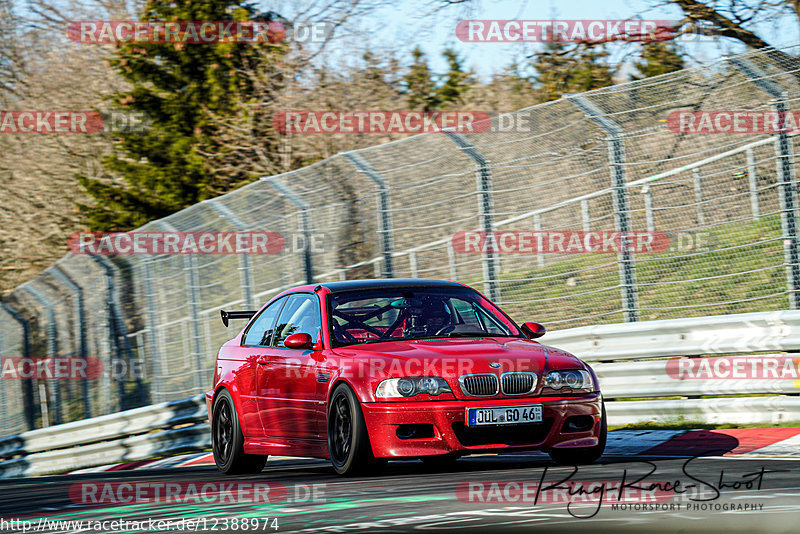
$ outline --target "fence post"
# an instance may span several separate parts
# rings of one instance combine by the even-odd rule
[[[567,98],[587,116],[609,134],[609,159],[611,168],[616,230],[624,236],[630,232],[629,213],[625,175],[625,160],[622,128],[604,113],[584,95],[568,95]],[[618,255],[622,292],[623,309],[626,322],[633,322],[638,320],[638,298],[634,264],[631,253],[623,244]]]
[[[30,332],[29,322],[23,316],[10,306],[4,302],[0,301],[0,307],[19,324],[22,330],[22,356],[27,359],[31,359]],[[33,380],[24,380],[22,385],[23,395],[23,411],[28,431],[35,429],[35,416],[34,409],[35,405],[33,387]]]
[[[240,278],[244,303],[244,307],[251,310],[257,308],[253,294],[254,284],[252,273],[249,254],[239,254],[239,264]],[[245,231],[248,227],[244,222],[226,206],[217,199],[202,201],[205,203],[222,218],[230,223],[238,231]]]
[[[695,200],[697,206],[698,226],[705,226],[705,218],[703,202],[702,177],[699,168],[694,168],[692,171],[694,188]]]
[[[306,283],[311,285],[314,280],[311,250],[311,237],[310,232],[311,226],[309,213],[310,207],[308,203],[297,195],[294,191],[276,177],[264,177],[260,179],[267,182],[281,194],[287,198],[290,202],[299,208],[300,212],[300,230],[303,235],[305,240],[304,253],[304,267]]]
[[[342,155],[351,162],[360,172],[368,177],[376,184],[378,191],[378,206],[381,240],[381,244],[383,256],[383,277],[394,278],[392,225],[390,207],[390,189],[385,179],[365,160],[358,154],[354,152],[346,152]]]
[[[119,267],[104,256],[92,254],[88,256],[104,270],[106,283],[106,304],[110,321],[109,325],[116,355],[126,362],[126,371],[135,374],[136,389],[140,406],[146,405],[148,400],[141,378],[135,370],[133,353],[130,344],[121,304],[117,290],[117,280],[121,279],[119,272]],[[124,377],[120,377],[118,384],[120,399],[120,409],[125,410],[134,407],[129,406],[124,383]],[[115,369],[112,362],[111,372]]]
[[[642,188],[642,193],[644,196],[645,213],[646,221],[646,225],[648,232],[655,232],[655,226],[653,206],[653,199],[651,190],[650,185],[644,185]]]
[[[478,149],[460,134],[453,132],[446,132],[447,136],[469,157],[476,163],[477,167],[476,173],[477,187],[479,194],[479,214],[481,221],[481,229],[488,236],[493,230],[493,215],[491,175],[488,162]],[[500,294],[498,283],[498,275],[499,269],[496,253],[490,247],[486,247],[487,250],[483,253],[483,272],[488,295],[490,300],[499,302]]]
[[[791,143],[787,132],[782,127],[776,136],[775,146],[777,171],[780,189],[780,204],[782,219],[782,227],[790,309],[800,309],[800,248],[798,243],[797,200],[797,188],[792,161]],[[779,120],[782,121],[788,111],[787,102],[788,97],[783,87],[771,80],[765,72],[746,58],[729,56],[728,60],[757,86],[771,97],[773,106],[778,113]]]
[[[588,200],[582,200],[581,203],[582,229],[585,232],[589,232],[591,229],[590,208]]]
[[[412,278],[418,278],[417,258],[415,252],[412,251],[408,253],[409,259],[410,270]]]
[[[86,361],[87,355],[86,330],[85,329],[86,324],[82,289],[56,264],[51,268],[47,270],[56,280],[69,289],[72,295],[74,332],[77,345],[77,351],[78,357]],[[80,379],[83,404],[83,417],[87,418],[91,417],[91,408],[88,381]]]
[[[538,233],[543,232],[542,222],[542,218],[540,213],[534,213],[534,231]],[[546,263],[544,254],[541,251],[537,253],[537,263],[538,267],[544,267]]]
[[[47,357],[53,360],[53,364],[58,356],[57,339],[57,327],[52,303],[38,290],[29,282],[19,287],[29,294],[43,306],[45,313],[47,323],[46,328],[46,337]],[[55,379],[49,379],[49,384],[50,402],[53,406],[53,424],[60,424],[62,420],[61,399],[59,384]],[[43,414],[43,424],[49,423],[49,417]]]
[[[746,152],[748,175],[749,188],[752,214],[753,219],[756,220],[760,218],[760,207],[758,195],[758,184],[754,152],[752,148],[748,148]]]
[[[146,326],[148,331],[147,342],[154,376],[165,376],[168,370],[164,358],[164,346],[162,337],[159,330],[159,324],[156,310],[158,309],[155,299],[156,294],[153,284],[152,256],[145,256],[138,264],[144,288],[144,294],[146,306],[145,315]],[[153,402],[158,403],[168,399],[161,397],[156,385],[151,382],[150,393]]]
[[[186,280],[190,318],[190,345],[195,364],[193,375],[193,381],[198,393],[202,392],[206,386],[203,362],[203,356],[202,335],[200,331],[200,315],[199,278],[196,258],[194,254],[183,254],[184,269]],[[154,223],[169,232],[177,232],[177,229],[164,219]]]
[[[448,255],[448,259],[449,273],[451,280],[455,281],[458,279],[455,250],[453,248],[452,243],[448,243],[447,249]]]

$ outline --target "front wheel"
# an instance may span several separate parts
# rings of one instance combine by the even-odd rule
[[[221,472],[227,474],[247,474],[260,472],[266,464],[267,456],[261,455],[246,455],[243,451],[244,439],[236,410],[230,393],[226,390],[221,390],[216,396],[213,406],[211,431],[212,435],[212,449],[216,465]]]
[[[331,396],[328,413],[328,443],[330,459],[336,473],[347,476],[363,472],[373,459],[366,426],[359,402],[352,390],[346,384],[339,384]]]
[[[599,440],[596,446],[584,448],[574,448],[552,449],[548,452],[553,461],[560,465],[584,465],[593,463],[601,457],[605,449],[607,437],[607,425],[605,405],[602,405]]]

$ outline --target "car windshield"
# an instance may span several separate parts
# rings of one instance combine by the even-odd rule
[[[421,287],[405,288],[401,287],[344,292],[330,296],[331,333],[338,346],[389,341],[434,338],[495,336],[506,337],[523,337],[514,323],[497,308],[475,291],[468,288],[438,287]]]

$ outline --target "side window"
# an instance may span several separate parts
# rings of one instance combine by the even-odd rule
[[[285,297],[271,304],[256,318],[247,331],[242,345],[253,346],[269,346],[272,337],[277,316],[282,306],[286,301]]]
[[[472,331],[482,331],[491,334],[497,334],[502,335],[509,334],[508,329],[498,324],[497,320],[493,319],[493,317],[477,304],[454,298],[451,303],[458,313],[465,326],[475,329]]]
[[[283,343],[288,336],[297,333],[306,333],[310,335],[313,342],[317,340],[321,327],[320,309],[316,295],[304,294],[296,294],[289,296],[286,304],[280,314],[275,329],[275,334],[272,345],[278,347],[284,347]]]
[[[483,330],[483,326],[480,321],[472,304],[463,300],[452,298],[451,303],[457,312],[464,324],[474,328],[478,331]]]

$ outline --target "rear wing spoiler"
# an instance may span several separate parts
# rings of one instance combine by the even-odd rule
[[[221,319],[225,327],[228,327],[230,319],[249,319],[253,317],[258,311],[230,311],[220,310]]]

